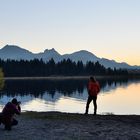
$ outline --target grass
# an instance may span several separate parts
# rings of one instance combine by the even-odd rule
[[[22,116],[30,119],[42,119],[57,120],[66,120],[70,121],[77,120],[81,120],[85,118],[93,118],[93,115],[92,114],[88,115],[73,113],[67,113],[53,112],[26,112],[22,113]],[[100,116],[99,114],[98,116]],[[96,117],[95,115],[94,117]]]

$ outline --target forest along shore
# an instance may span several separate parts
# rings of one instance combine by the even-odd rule
[[[140,116],[138,115],[99,115],[95,116],[91,115],[75,114],[68,113],[52,112],[24,112],[18,117],[17,118],[19,121],[19,125],[14,127],[13,127],[12,131],[9,132],[4,130],[4,126],[0,125],[0,135],[2,140],[20,140],[27,139],[42,140],[42,137],[44,140],[48,139],[67,140],[75,139],[82,140],[128,140],[133,139],[138,140],[140,137]]]

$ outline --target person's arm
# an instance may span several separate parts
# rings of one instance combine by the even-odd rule
[[[101,92],[100,91],[100,86],[98,82],[97,83],[97,93]]]
[[[88,93],[90,96],[91,88],[91,84],[89,82],[88,87]]]
[[[13,106],[14,112],[15,114],[20,115],[21,111],[21,107],[20,109],[19,104],[17,108],[17,106]]]
[[[19,100],[18,105],[18,109],[21,113],[21,105],[20,107],[21,103]]]
[[[21,112],[21,108],[19,104],[17,107],[19,111],[20,112]]]

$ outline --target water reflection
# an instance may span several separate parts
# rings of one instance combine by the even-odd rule
[[[1,92],[1,96],[3,95],[12,96],[10,95],[15,96],[19,95],[22,96],[27,95],[31,95],[35,97],[39,97],[44,95],[46,92],[52,96],[53,99],[54,97],[56,92],[58,92],[62,94],[62,95],[69,96],[75,92],[76,91],[78,91],[78,93],[83,93],[84,88],[86,87],[87,81],[85,80],[51,80],[7,80],[6,82],[5,80],[5,85],[2,91]]]
[[[3,88],[0,92],[0,110],[1,110],[3,106],[7,101],[11,100],[11,98],[16,96],[18,99],[22,101],[22,107],[24,110],[41,111],[56,111],[77,112],[84,112],[85,104],[87,97],[87,91],[86,87],[87,87],[88,80],[83,79],[70,79],[68,80],[6,80],[4,85],[4,80],[2,83],[0,82],[1,87]],[[109,98],[119,89],[121,88],[125,89],[134,83],[140,83],[140,79],[131,79],[125,78],[123,79],[98,79],[101,86],[101,94],[100,92],[101,97],[99,100],[99,105],[104,104],[105,95],[107,95],[107,93],[110,93]],[[107,105],[103,105],[103,106],[101,110]],[[113,101],[109,101],[110,103]]]
[[[0,81],[0,89],[4,89],[1,92],[0,96],[4,95],[11,96],[11,95],[14,96],[20,95],[21,96],[27,95],[31,95],[35,97],[39,97],[44,95],[46,92],[52,96],[53,99],[54,97],[56,92],[60,93],[65,96],[70,96],[76,92],[77,92],[80,94],[82,94],[84,90],[87,86],[88,80],[83,80],[79,79],[75,80],[70,79],[72,80],[6,80],[5,83]],[[139,82],[139,79],[135,80],[132,79],[130,80],[126,78],[124,79],[99,79],[99,82],[101,86],[101,90],[104,91],[108,91],[116,88],[119,86],[126,86],[130,83],[135,82]]]

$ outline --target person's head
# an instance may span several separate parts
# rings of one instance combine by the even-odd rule
[[[20,104],[19,103],[16,98],[13,98],[11,102],[16,105]]]
[[[96,82],[96,80],[92,75],[90,78],[91,83],[92,82]]]

